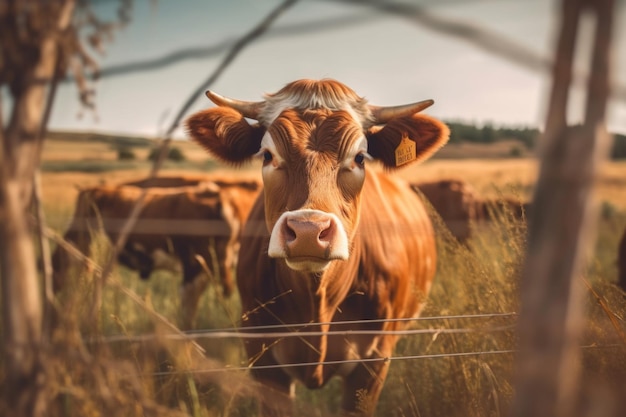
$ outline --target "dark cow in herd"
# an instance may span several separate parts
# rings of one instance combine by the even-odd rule
[[[206,95],[219,106],[196,113],[187,120],[187,131],[194,140],[219,159],[236,165],[254,158],[261,158],[264,190],[253,207],[243,233],[237,271],[237,280],[246,326],[284,325],[281,334],[244,339],[253,375],[265,386],[262,415],[289,414],[296,379],[309,388],[319,388],[335,375],[343,378],[342,411],[351,415],[371,415],[378,400],[398,337],[392,331],[404,329],[406,322],[398,319],[417,317],[425,302],[436,270],[436,250],[433,228],[421,200],[407,184],[391,177],[385,171],[365,168],[371,159],[380,161],[386,170],[428,158],[448,140],[449,130],[443,123],[419,112],[432,104],[430,100],[398,107],[381,107],[370,105],[347,86],[332,80],[299,80],[258,102],[245,102],[226,98],[209,91]],[[251,125],[245,118],[259,121]]]
[[[529,204],[513,198],[484,199],[468,182],[456,179],[446,179],[430,182],[411,183],[411,187],[419,194],[423,195],[446,226],[453,237],[464,244],[472,237],[475,227],[490,220],[495,216],[506,214],[517,220],[525,220],[528,210]]]
[[[444,181],[425,182],[410,185],[413,189],[424,196],[448,228],[451,234],[461,242],[465,242],[471,237],[473,224],[482,219],[482,212],[477,195],[473,188],[464,181],[456,180],[446,180]]]
[[[184,327],[191,327],[195,319],[198,301],[208,282],[205,272],[205,267],[212,275],[220,277],[224,295],[229,296],[234,288],[233,271],[242,228],[259,191],[260,183],[252,181],[224,180],[217,183],[204,178],[167,177],[119,185],[97,186],[80,191],[72,221],[63,238],[89,257],[92,233],[101,227],[113,243],[117,240],[122,227],[142,192],[147,186],[144,206],[139,217],[118,257],[118,261],[129,268],[137,270],[142,278],[147,279],[155,268],[163,267],[154,260],[159,258],[159,254],[172,255],[180,262],[183,278],[181,307]],[[60,290],[73,258],[62,247],[58,247],[52,257],[55,289]]]

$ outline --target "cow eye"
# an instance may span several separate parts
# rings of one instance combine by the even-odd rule
[[[262,155],[263,159],[263,163],[265,164],[269,163],[273,160],[273,156],[271,152],[267,150],[265,150]]]
[[[354,159],[355,163],[360,166],[364,166],[365,164],[365,155],[361,153],[360,153],[356,155]]]

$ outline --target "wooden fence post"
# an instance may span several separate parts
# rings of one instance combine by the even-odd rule
[[[586,256],[595,237],[596,207],[593,193],[599,167],[605,158],[610,140],[604,124],[606,105],[609,92],[609,59],[611,32],[611,14],[615,0],[563,0],[562,23],[553,72],[553,86],[542,144],[540,172],[531,209],[527,252],[521,286],[521,307],[519,323],[520,349],[516,395],[511,412],[514,417],[569,417],[577,415],[578,409],[580,367],[578,342],[581,331],[583,287],[579,279],[584,270]],[[569,127],[566,121],[567,107],[578,23],[582,12],[587,10],[596,16],[594,47],[587,90],[587,98],[584,125],[576,127]]]
[[[64,0],[56,3],[47,3],[40,9],[36,3],[25,5],[20,2],[8,2],[0,8],[0,33],[3,49],[0,81],[11,93],[11,109],[6,126],[0,121],[0,281],[2,293],[2,319],[5,380],[3,396],[8,409],[3,411],[9,416],[38,417],[46,414],[46,375],[42,352],[42,307],[34,244],[32,239],[33,229],[29,212],[32,196],[34,174],[38,168],[43,141],[42,132],[46,117],[47,96],[50,92],[49,86],[54,81],[56,64],[59,57],[59,35],[71,25],[76,0]],[[24,26],[34,32],[25,31]],[[48,21],[50,25],[41,24]]]

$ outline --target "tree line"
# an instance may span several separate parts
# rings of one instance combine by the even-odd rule
[[[455,121],[446,121],[451,131],[449,143],[461,143],[465,142],[489,144],[504,140],[516,140],[522,143],[526,148],[530,150],[534,149],[541,133],[540,129],[527,127],[498,127],[488,123],[481,126],[474,124],[466,123]],[[610,155],[612,160],[626,159],[626,135],[620,134],[614,134],[614,140]]]

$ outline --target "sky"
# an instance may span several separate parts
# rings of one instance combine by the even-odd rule
[[[406,13],[390,13],[362,4],[325,0],[301,0],[278,18],[264,35],[243,49],[210,88],[222,95],[247,100],[261,100],[264,93],[273,93],[289,82],[302,78],[334,78],[346,84],[374,105],[397,105],[432,98],[436,104],[426,112],[443,120],[511,127],[541,127],[545,116],[545,103],[550,87],[549,73],[535,63],[551,58],[558,24],[556,13],[559,1],[553,0],[404,0],[404,5],[417,6],[439,21],[459,23],[481,29],[481,42],[437,30]],[[49,129],[113,133],[157,137],[170,127],[188,99],[195,98],[186,115],[213,105],[202,93],[192,95],[218,67],[234,43],[264,19],[282,1],[276,0],[135,0],[131,24],[115,34],[104,55],[95,55],[104,74],[96,84],[96,112],[82,112],[73,83],[64,83],[57,92]],[[626,87],[626,24],[626,1],[618,0],[614,52],[614,84]],[[626,134],[626,99],[610,101],[608,125],[611,131]],[[114,71],[130,64],[152,62],[182,51],[202,51],[195,56],[146,70]],[[570,123],[580,122],[583,93],[576,88],[572,96],[576,100],[570,107]],[[116,1],[95,1],[96,12],[103,17],[113,13]],[[584,72],[587,52],[583,46],[579,54],[579,70]],[[582,31],[581,44],[589,46],[589,31]],[[526,59],[512,60],[509,55],[518,50]],[[502,45],[496,52],[481,45]],[[184,138],[183,130],[177,129],[174,137]]]

